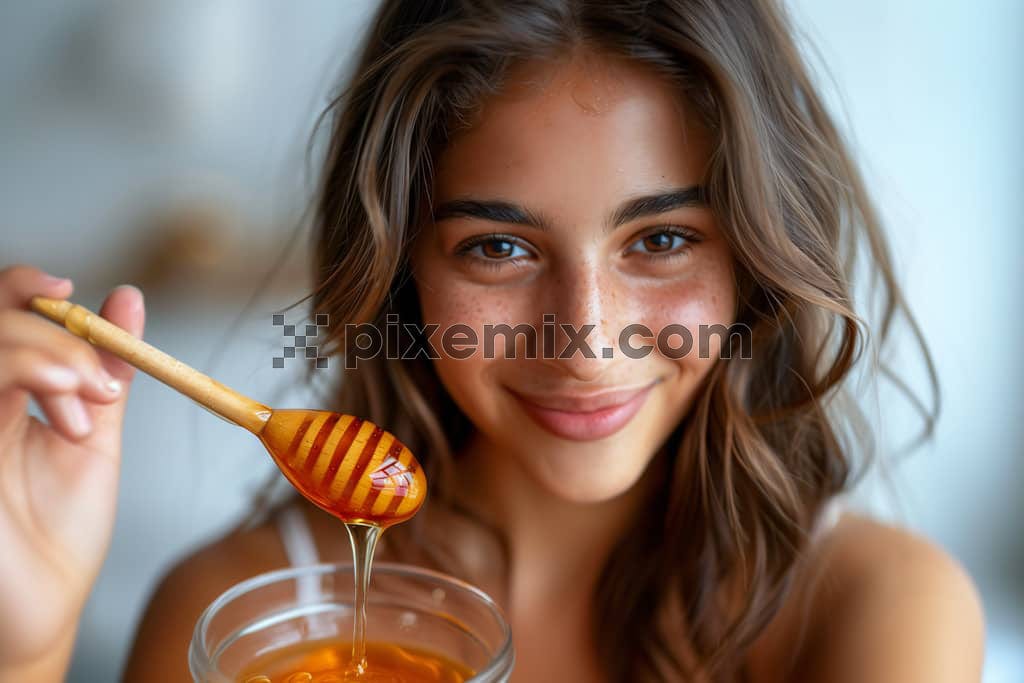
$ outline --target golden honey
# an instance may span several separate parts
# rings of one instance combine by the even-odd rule
[[[342,521],[370,524],[385,527],[408,520],[415,514],[424,501],[426,490],[425,476],[409,449],[393,435],[373,423],[354,416],[327,411],[287,409],[274,411],[259,437],[289,481],[313,502]]]
[[[419,648],[367,641],[367,667],[361,675],[353,673],[350,666],[351,644],[339,641],[313,641],[286,647],[263,656],[248,665],[236,681],[242,683],[463,683],[475,674],[470,669],[441,655]]]
[[[274,662],[257,662],[246,682],[254,683],[282,682],[293,683],[327,683],[358,680],[362,683],[460,681],[466,680],[455,665],[433,655],[391,645],[373,645],[366,642],[366,603],[374,548],[380,533],[387,527],[408,520],[421,508],[426,496],[426,477],[409,449],[393,435],[371,422],[352,415],[326,411],[292,409],[274,411],[258,435],[285,476],[305,497],[344,523],[351,537],[355,575],[353,635],[347,667],[339,668],[341,643],[323,644],[312,648],[302,645],[292,654],[275,655]]]

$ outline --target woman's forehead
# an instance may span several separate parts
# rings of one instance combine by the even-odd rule
[[[436,197],[470,194],[537,193],[540,189],[567,193],[574,187],[584,193],[630,194],[652,186],[683,186],[701,183],[710,151],[708,135],[674,86],[645,66],[617,58],[587,53],[556,62],[533,61],[517,66],[510,72],[507,88],[484,103],[472,126],[453,138],[439,156],[436,167]]]

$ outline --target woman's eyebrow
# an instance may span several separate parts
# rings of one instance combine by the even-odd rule
[[[696,207],[705,208],[709,207],[706,190],[701,186],[696,185],[653,194],[645,195],[626,200],[612,215],[606,225],[608,231],[642,217],[656,215],[680,208]]]
[[[526,207],[504,200],[459,199],[443,202],[433,210],[434,222],[454,217],[468,217],[495,222],[528,226],[543,231],[550,231],[552,223],[541,214]],[[706,190],[699,186],[690,186],[626,199],[606,220],[606,231],[610,231],[624,224],[642,217],[661,214],[675,209],[689,207],[708,207]]]

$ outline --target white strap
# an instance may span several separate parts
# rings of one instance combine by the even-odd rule
[[[833,527],[837,524],[843,512],[844,504],[841,496],[837,495],[825,502],[820,511],[811,534],[811,538],[815,540],[819,539],[831,531]]]

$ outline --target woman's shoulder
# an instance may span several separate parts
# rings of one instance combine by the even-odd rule
[[[983,657],[984,619],[979,593],[967,572],[951,555],[929,540],[910,530],[846,510],[828,532],[816,539],[795,577],[793,592],[752,650],[751,663],[754,682],[765,683],[791,679],[834,682],[927,680],[937,683],[979,681]]]
[[[152,594],[139,624],[125,670],[124,680],[154,682],[191,680],[187,665],[187,652],[193,628],[206,606],[231,586],[254,575],[279,568],[287,563],[274,521],[269,521],[249,529],[234,529],[207,543],[176,562],[163,574]]]

